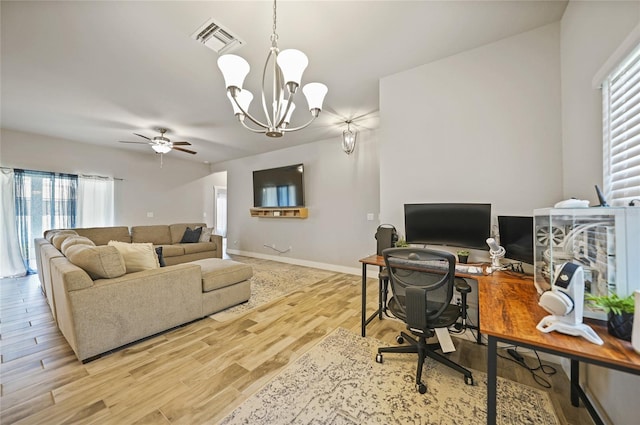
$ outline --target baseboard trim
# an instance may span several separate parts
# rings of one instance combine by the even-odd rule
[[[227,249],[227,253],[232,254],[274,261],[320,269],[325,269],[331,271],[355,275],[361,275],[363,269],[356,267],[349,267],[331,264],[317,262],[293,258],[258,253],[233,249]]]

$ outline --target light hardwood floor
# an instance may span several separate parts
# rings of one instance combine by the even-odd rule
[[[1,391],[0,396],[0,424],[196,424],[217,422],[289,364],[338,326],[360,333],[360,276],[337,273],[326,279],[228,322],[220,322],[207,318],[138,343],[83,365],[79,362],[55,325],[45,299],[40,290],[37,276],[0,280]],[[585,408],[573,408],[569,403],[567,377],[560,371],[550,379],[554,387],[549,391],[559,417],[564,424],[592,424]],[[462,340],[456,340],[458,350],[451,357],[475,370],[486,370],[486,347]],[[367,334],[392,344],[402,325],[394,320],[376,320],[368,326]],[[539,388],[528,372],[511,362],[499,360],[499,375]],[[377,300],[376,283],[369,285],[368,297],[372,311]]]

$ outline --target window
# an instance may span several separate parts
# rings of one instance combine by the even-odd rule
[[[18,233],[22,257],[29,272],[35,271],[37,267],[35,259],[34,238],[43,236],[43,231],[54,228],[71,228],[76,226],[76,209],[77,185],[78,179],[76,175],[23,170],[15,169],[15,210]]]
[[[604,193],[611,205],[618,206],[627,205],[632,201],[640,202],[640,44],[605,78],[602,85],[603,95],[603,157],[604,161],[603,168]]]

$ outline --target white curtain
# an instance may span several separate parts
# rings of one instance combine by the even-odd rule
[[[1,168],[0,171],[0,191],[1,195],[0,216],[0,278],[24,276],[27,272],[21,253],[16,224],[15,201],[14,173],[12,169]]]
[[[80,175],[78,179],[78,227],[100,227],[113,226],[114,220],[114,184],[113,179],[101,177]]]

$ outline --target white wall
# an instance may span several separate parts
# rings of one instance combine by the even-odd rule
[[[379,208],[379,168],[377,134],[371,131],[361,132],[355,152],[348,157],[340,148],[338,130],[335,138],[213,165],[212,171],[227,170],[228,222],[228,251],[308,265],[324,265],[336,270],[359,272],[358,259],[375,252],[375,233]],[[305,203],[310,215],[307,219],[269,218],[250,217],[249,211],[253,204],[252,171],[288,165],[303,162],[305,169],[304,183]],[[280,251],[292,247],[291,252],[280,255],[264,245],[275,245]],[[373,213],[375,220],[367,221],[367,213]],[[294,133],[285,137],[296,137]]]
[[[563,164],[564,196],[591,200],[592,204],[598,204],[593,187],[596,183],[602,185],[602,114],[601,91],[592,88],[592,80],[601,67],[625,38],[640,21],[640,1],[595,1],[591,2],[573,1],[568,5],[561,22],[562,105],[563,133]],[[640,377],[588,365],[587,370],[588,392],[596,397],[612,424],[626,424],[637,423],[637,392],[640,385]]]
[[[599,205],[594,187],[596,183],[602,188],[603,175],[602,158],[602,104],[601,91],[593,88],[592,81],[599,69],[630,32],[640,21],[640,1],[571,1],[566,9],[561,22],[561,40],[563,161],[562,166],[565,198],[573,197],[590,200],[592,205]]]
[[[533,209],[550,206],[562,198],[559,35],[559,22],[384,78],[380,82],[380,113],[381,119],[380,156],[381,160],[380,185],[381,220],[403,228],[403,203],[472,202],[492,203],[493,215],[532,215]]]
[[[160,169],[160,157],[149,150],[149,153],[129,152],[114,148],[108,148],[38,135],[2,129],[1,133],[0,154],[1,165],[6,167],[70,173],[99,175],[124,179],[115,183],[115,224],[127,226],[153,224],[168,224],[180,222],[205,222],[210,225],[211,212],[207,214],[207,219],[203,218],[203,213],[212,209],[212,194],[208,193],[208,184],[209,166],[181,159],[175,153],[165,154],[163,167]],[[154,218],[147,218],[147,212],[154,212]]]

